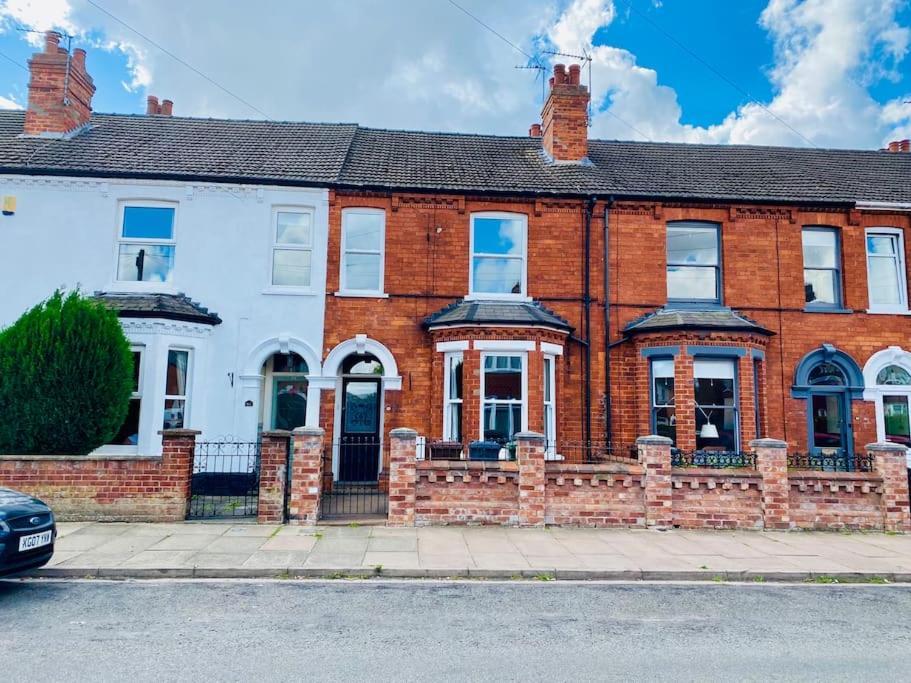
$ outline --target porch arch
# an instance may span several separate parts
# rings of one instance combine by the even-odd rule
[[[319,356],[307,342],[289,335],[280,335],[262,341],[250,352],[242,374],[244,378],[261,375],[263,365],[269,357],[277,353],[283,354],[296,353],[306,361],[309,375],[314,376],[321,376],[321,365]]]
[[[382,343],[368,337],[364,334],[360,334],[352,338],[339,343],[327,356],[322,369],[322,377],[327,378],[340,376],[343,362],[349,355],[370,353],[378,359],[383,366],[382,384],[384,390],[401,390],[401,379],[394,356]]]

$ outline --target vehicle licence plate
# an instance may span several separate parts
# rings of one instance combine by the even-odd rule
[[[53,530],[48,530],[43,532],[21,537],[19,543],[19,551],[21,552],[30,550],[50,544],[53,538]]]

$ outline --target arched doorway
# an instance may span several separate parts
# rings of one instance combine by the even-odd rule
[[[370,484],[377,482],[381,466],[381,380],[383,373],[382,363],[371,353],[360,354],[354,353],[343,360],[341,368],[341,391],[338,478],[339,483]]]
[[[264,377],[262,407],[263,414],[261,422],[263,430],[291,430],[306,424],[307,417],[308,367],[306,360],[295,352],[273,354],[267,359],[263,368]]]
[[[899,347],[893,346],[871,355],[864,368],[864,377],[865,383],[864,398],[874,402],[877,428],[877,441],[898,443],[911,449],[911,354]]]
[[[806,355],[798,366],[792,396],[807,399],[807,444],[811,458],[818,458],[826,468],[845,471],[853,469],[854,441],[851,403],[853,398],[860,398],[863,388],[863,377],[855,361],[847,354],[828,344]]]

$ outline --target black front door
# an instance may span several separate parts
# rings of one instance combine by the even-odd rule
[[[371,378],[347,378],[343,380],[342,397],[341,434],[339,445],[339,482],[377,482],[380,463],[380,380]]]

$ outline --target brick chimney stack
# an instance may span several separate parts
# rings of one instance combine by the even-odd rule
[[[533,123],[530,127],[529,132],[529,136],[532,137],[538,138],[542,137],[542,127],[540,123]]]
[[[173,101],[165,99],[159,103],[158,98],[151,95],[147,97],[147,115],[165,116],[172,117],[173,107]]]
[[[546,153],[557,163],[579,163],[587,160],[589,93],[587,87],[580,84],[581,66],[571,65],[567,71],[564,64],[556,64],[550,81],[550,92],[542,110],[542,127],[543,147]]]
[[[911,140],[907,139],[890,142],[886,150],[891,153],[911,153]]]
[[[91,114],[91,101],[95,91],[93,80],[86,70],[85,62],[86,54],[82,49],[74,49],[71,56],[60,44],[61,34],[50,30],[45,35],[45,47],[43,52],[35,53],[28,62],[30,74],[28,101],[23,134],[31,136],[61,136],[88,124]]]

